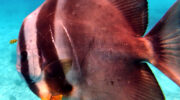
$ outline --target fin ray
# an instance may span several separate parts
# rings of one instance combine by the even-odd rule
[[[90,100],[132,100],[164,100],[164,96],[162,92],[158,83],[149,67],[144,63],[135,63],[129,62],[128,67],[126,70],[121,73],[122,74],[125,76],[120,75],[115,76],[110,79],[107,78],[106,74],[105,76],[107,79],[100,79],[96,77],[97,78],[92,78],[94,83],[92,83],[93,85],[90,87],[86,85],[87,86],[85,86],[88,91],[88,94],[91,94]],[[101,71],[97,71],[100,73],[102,74],[102,72]],[[100,75],[98,73],[94,76]],[[106,71],[106,72],[110,73],[107,71]],[[92,86],[94,85],[95,83],[95,86]],[[115,69],[118,70],[120,69]]]
[[[180,34],[180,30],[176,32],[171,32],[174,34],[169,34],[171,33],[167,34],[168,36],[161,39],[166,40],[175,38],[179,38],[180,36],[179,32]]]
[[[112,4],[118,8],[124,15],[127,20],[132,27],[132,28],[136,33],[137,34],[140,36],[142,36],[145,32],[147,27],[148,21],[148,17],[147,4],[147,0],[108,0],[113,3]]]
[[[147,65],[148,64],[142,63],[138,64],[134,64],[137,65],[133,67],[135,67],[134,71],[132,71],[132,72],[128,79],[128,80],[132,81],[127,85],[125,91],[131,96],[127,98],[129,99],[127,100],[154,100],[152,99],[159,100],[164,100],[164,97],[162,92],[153,74],[152,73],[152,72]]]
[[[180,58],[180,35],[180,0],[177,0],[177,1],[168,11],[165,15],[155,26],[147,35],[145,38],[146,38],[152,43],[154,55],[154,58],[149,61],[164,73],[176,83],[180,86]]]

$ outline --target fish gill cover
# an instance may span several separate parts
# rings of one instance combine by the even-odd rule
[[[39,100],[37,96],[32,93],[25,82],[19,75],[16,70],[16,44],[14,44],[10,45],[9,42],[10,40],[15,39],[18,37],[20,26],[22,22],[25,17],[39,6],[44,0],[1,0],[0,3],[0,41],[0,53],[1,51],[0,58],[0,100]],[[148,0],[149,12],[149,21],[148,28],[146,33],[150,30],[165,13],[169,8],[176,0]],[[159,83],[166,98],[166,100],[179,100],[180,98],[180,88],[157,69],[153,66],[149,64],[155,75]]]

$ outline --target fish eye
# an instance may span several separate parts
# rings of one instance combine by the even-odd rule
[[[26,51],[22,51],[21,54],[21,61],[23,62],[27,61],[27,57],[28,53]]]

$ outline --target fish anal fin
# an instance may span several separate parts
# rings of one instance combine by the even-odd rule
[[[180,86],[180,41],[179,43],[180,39],[180,0],[177,0],[177,1],[168,11],[164,16],[155,26],[145,37],[145,38],[150,41],[153,48],[154,56],[154,58],[149,61],[154,65],[166,75],[176,83]]]
[[[137,36],[143,36],[146,30],[148,22],[148,15],[147,0],[108,0],[121,11],[132,28],[135,31],[136,35]]]
[[[131,75],[129,75],[127,79],[127,83],[128,83],[125,89],[125,94],[126,92],[129,96],[126,98],[129,100],[164,100],[164,97],[159,85],[152,72],[149,67],[148,67],[146,63],[142,63],[138,64],[135,64],[134,69],[131,73]]]

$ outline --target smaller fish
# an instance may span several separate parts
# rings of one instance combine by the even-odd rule
[[[16,39],[12,39],[12,41],[11,39],[9,43],[12,44],[16,43],[18,40]]]

